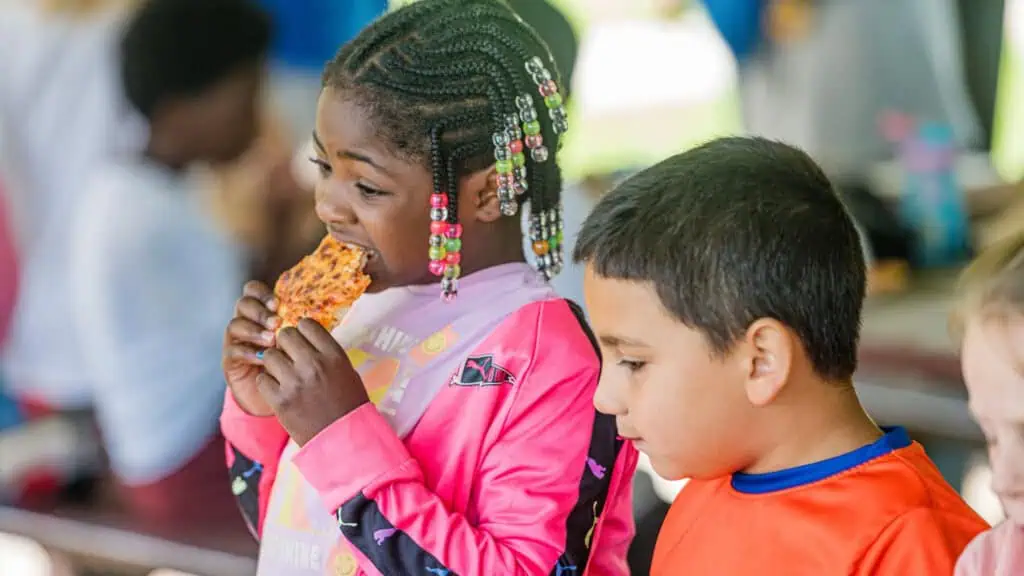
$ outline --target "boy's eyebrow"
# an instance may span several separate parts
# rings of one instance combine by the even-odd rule
[[[375,161],[370,157],[364,154],[349,150],[339,150],[337,156],[341,158],[346,158],[365,163],[390,176],[391,172]],[[326,148],[323,144],[314,129],[312,135],[313,141],[318,150],[325,155],[327,154]]]
[[[600,342],[605,345],[611,347],[623,346],[632,347],[644,347],[646,344],[637,340],[615,335],[610,335],[604,334],[599,337]]]

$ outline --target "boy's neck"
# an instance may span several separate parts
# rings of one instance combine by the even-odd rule
[[[773,472],[822,461],[850,452],[876,441],[884,434],[871,419],[860,404],[852,384],[840,385],[818,382],[807,385],[797,399],[779,407],[778,412],[770,417],[776,421],[769,424],[775,432],[764,435],[769,440],[768,446],[743,472],[752,474]]]

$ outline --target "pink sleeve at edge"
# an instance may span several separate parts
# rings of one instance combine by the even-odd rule
[[[248,414],[238,405],[229,390],[226,394],[220,421],[222,432],[226,440],[226,457],[233,488],[246,521],[257,538],[262,530],[263,521],[268,507],[270,494],[277,471],[280,457],[289,438],[287,433],[274,417],[259,417]],[[244,483],[247,489],[236,488]]]

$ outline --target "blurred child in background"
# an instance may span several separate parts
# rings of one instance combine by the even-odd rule
[[[970,396],[969,406],[988,440],[989,460],[993,473],[992,487],[1002,502],[1006,516],[1005,521],[977,538],[967,547],[956,568],[956,576],[1007,576],[1024,574],[1024,234],[1019,233],[1003,240],[982,254],[963,274],[961,282],[962,310],[959,318],[962,337],[961,357],[965,382]]]
[[[230,519],[230,493],[209,488],[224,471],[218,457],[216,423],[221,404],[218,347],[222,325],[230,316],[235,294],[250,271],[247,253],[204,211],[204,188],[190,169],[198,165],[227,165],[249,150],[258,135],[265,60],[271,37],[269,19],[245,0],[148,0],[131,14],[120,40],[118,73],[126,100],[148,128],[142,153],[118,155],[98,164],[83,187],[84,201],[71,220],[71,276],[74,288],[72,327],[81,340],[97,419],[112,468],[133,508],[156,523],[187,517]]]

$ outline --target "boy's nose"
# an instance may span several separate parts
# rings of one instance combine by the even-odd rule
[[[626,404],[620,387],[616,385],[613,378],[608,377],[605,371],[602,372],[594,398],[594,405],[597,410],[602,413],[614,416],[622,415],[626,413]]]

